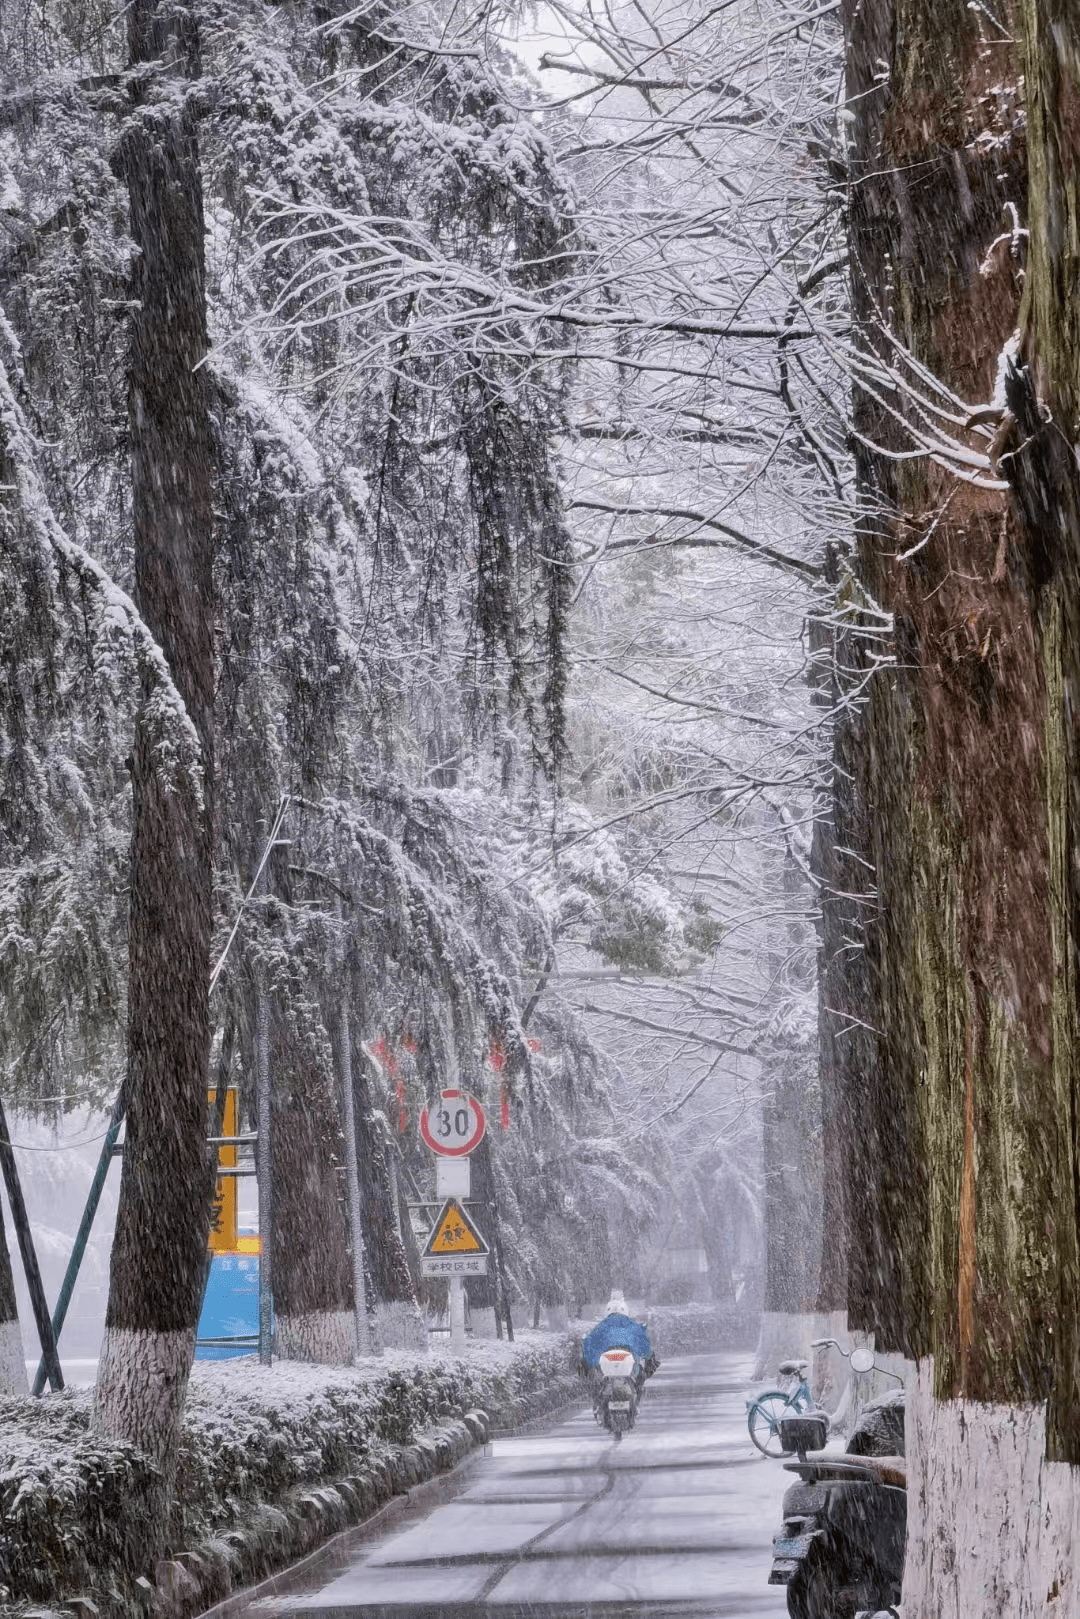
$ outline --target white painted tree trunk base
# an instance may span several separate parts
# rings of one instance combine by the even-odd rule
[[[27,1394],[29,1388],[19,1321],[15,1320],[0,1323],[0,1396],[15,1396]]]
[[[763,1312],[760,1321],[758,1346],[753,1375],[755,1382],[777,1380],[779,1363],[791,1359],[804,1359],[812,1364],[813,1356],[810,1346],[812,1340],[830,1335],[830,1315],[811,1313]]]
[[[497,1337],[496,1321],[494,1307],[472,1307],[470,1311],[470,1320],[473,1336],[479,1339],[493,1339]]]
[[[833,1338],[841,1345],[843,1353],[834,1347],[812,1350],[810,1384],[815,1403],[829,1413],[832,1431],[843,1433],[849,1432],[851,1421],[851,1372],[846,1356],[855,1344],[848,1332],[846,1310],[837,1310],[815,1316],[816,1329],[811,1338]]]
[[[1045,1461],[1045,1406],[992,1405],[960,1400],[937,1402],[933,1395],[933,1361],[925,1360],[909,1383],[906,1422],[908,1470],[908,1537],[903,1589],[903,1612],[907,1619],[1080,1619],[1080,1571],[1076,1548],[1080,1540],[1080,1468]]]
[[[276,1315],[275,1320],[275,1350],[280,1358],[329,1365],[351,1365],[357,1354],[355,1317],[352,1311],[316,1311],[297,1315]]]
[[[107,1328],[103,1339],[93,1406],[93,1426],[108,1436],[134,1444],[159,1463],[175,1457],[175,1440],[180,1424],[195,1347],[195,1329],[159,1333],[150,1330]],[[165,1479],[165,1498],[171,1495],[171,1479]]]
[[[381,1342],[385,1347],[424,1351],[428,1350],[428,1331],[422,1312],[416,1303],[409,1301],[378,1302],[377,1309],[378,1331]]]

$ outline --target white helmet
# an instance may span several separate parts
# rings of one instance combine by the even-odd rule
[[[605,1314],[610,1315],[615,1314],[628,1315],[628,1308],[622,1290],[614,1289],[606,1305]]]

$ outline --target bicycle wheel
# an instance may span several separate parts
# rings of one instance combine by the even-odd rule
[[[751,1439],[757,1448],[766,1456],[778,1457],[783,1454],[781,1442],[779,1424],[782,1417],[795,1414],[786,1394],[781,1391],[770,1391],[758,1396],[748,1413],[748,1426]]]

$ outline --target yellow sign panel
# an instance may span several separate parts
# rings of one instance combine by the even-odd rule
[[[212,1253],[234,1253],[238,1251],[237,1214],[237,1177],[233,1175],[216,1177],[209,1240],[209,1248]],[[234,1138],[237,1134],[237,1090],[231,1087],[226,1093],[221,1135]],[[235,1146],[220,1146],[218,1150],[218,1167],[235,1169],[237,1165],[237,1150]],[[212,1108],[215,1098],[213,1091],[207,1097]]]
[[[487,1245],[468,1215],[456,1199],[451,1198],[446,1201],[429,1237],[425,1250],[425,1256],[442,1256],[476,1254],[487,1254]]]

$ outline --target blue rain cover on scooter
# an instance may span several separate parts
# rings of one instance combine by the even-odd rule
[[[582,1356],[588,1366],[597,1367],[602,1353],[611,1348],[624,1348],[631,1351],[638,1360],[643,1362],[649,1357],[651,1350],[649,1338],[644,1326],[625,1315],[611,1314],[606,1317],[585,1337],[582,1347]]]

